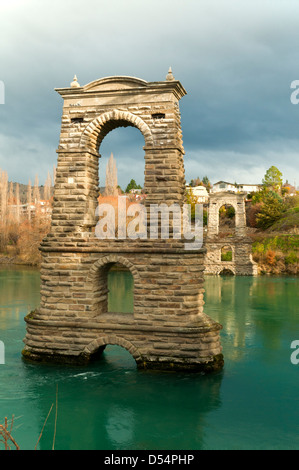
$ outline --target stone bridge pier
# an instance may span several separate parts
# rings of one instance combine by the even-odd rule
[[[251,252],[252,248],[252,240],[247,236],[246,225],[245,194],[241,193],[232,193],[224,192],[222,193],[211,193],[209,200],[208,230],[205,245],[206,250],[205,265],[205,274],[220,274],[224,273],[238,275],[257,275],[257,264],[253,261]],[[230,233],[221,233],[219,229],[219,212],[222,206],[230,206],[234,208],[235,216],[234,227]],[[230,257],[223,256],[230,253]]]
[[[97,210],[99,191],[99,163],[101,142],[109,132],[118,127],[136,126],[144,137],[144,164],[146,208],[154,204],[177,204],[181,207],[185,200],[184,152],[180,119],[179,100],[187,93],[180,82],[174,79],[171,70],[164,81],[148,82],[137,78],[120,76],[103,78],[81,87],[75,78],[70,87],[57,89],[63,100],[63,108],[51,228],[40,247],[42,255],[41,276],[41,300],[39,308],[27,315],[23,357],[35,361],[50,361],[80,364],[87,363],[103,351],[106,345],[115,344],[127,349],[134,358],[138,367],[147,369],[209,371],[219,370],[223,365],[220,335],[221,326],[203,312],[204,276],[204,249],[186,250],[184,238],[128,238],[100,239],[96,236]],[[108,272],[116,264],[130,271],[134,284],[134,304],[132,313],[110,312],[108,306]]]

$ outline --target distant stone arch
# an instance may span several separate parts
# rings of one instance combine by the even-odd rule
[[[236,275],[236,274],[232,268],[226,268],[228,267],[224,268],[221,270],[220,271],[218,274],[221,275],[229,275],[233,276]]]
[[[105,136],[111,131],[119,127],[127,127],[129,126],[138,128],[144,137],[146,147],[147,146],[153,146],[153,140],[151,131],[148,125],[139,117],[127,111],[123,111],[115,109],[113,110],[102,114],[89,123],[83,132],[80,141],[79,147],[83,149],[85,148],[97,152]]]
[[[233,262],[234,260],[234,250],[232,245],[231,245],[226,244],[222,246],[220,250],[220,261],[223,262]]]
[[[205,241],[205,246],[207,250],[205,260],[205,274],[211,274],[218,275],[227,269],[234,275],[257,275],[257,264],[253,262],[251,254],[252,240],[247,234],[246,220],[245,193],[220,192],[218,193],[211,193],[209,198],[208,217],[208,224],[207,235]],[[227,230],[219,231],[219,211],[222,206],[230,206],[234,208],[235,214],[234,229],[228,226]],[[222,257],[222,249],[226,246],[231,246],[231,259],[228,257]]]
[[[239,194],[231,193],[214,193],[210,194],[209,203],[208,231],[208,235],[211,236],[218,235],[219,231],[219,211],[221,207],[226,206],[230,206],[234,208],[235,213],[234,218],[235,216],[235,234],[241,236],[246,235],[246,222],[245,199],[245,194],[237,193]]]
[[[218,223],[219,231],[230,231],[235,232],[236,226],[236,212],[237,208],[236,208],[235,204],[228,204],[226,203],[221,205],[219,203],[219,208]]]

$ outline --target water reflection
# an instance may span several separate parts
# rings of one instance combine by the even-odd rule
[[[105,427],[108,437],[109,441],[113,444],[113,447],[117,449],[122,448],[126,448],[133,445],[134,439],[136,420],[134,416],[134,412],[132,408],[130,409],[122,408],[117,404],[108,407]]]
[[[116,271],[110,270],[108,276],[108,312],[129,313],[133,313],[134,309],[134,282],[133,277],[129,270]]]
[[[55,449],[179,449],[188,449],[205,448],[205,427],[207,426],[209,413],[221,407],[220,391],[223,373],[210,376],[138,371],[128,352],[117,346],[110,346],[108,351],[100,361],[86,368],[79,368],[40,366],[34,369],[29,366],[28,373],[31,377],[31,382],[27,381],[27,393],[34,393],[40,418],[39,429],[41,429],[51,403],[55,400],[55,381],[58,385],[58,415],[56,444]],[[54,414],[49,419],[40,442],[40,449],[49,449],[53,438]]]
[[[298,369],[290,363],[290,341],[298,338],[298,312],[297,301],[299,280],[290,278],[210,277],[206,279],[205,312],[223,325],[222,338],[225,361],[224,370],[217,374],[209,375],[165,373],[136,370],[136,363],[127,351],[117,346],[108,346],[100,360],[87,367],[78,367],[32,364],[22,361],[21,356],[25,326],[23,318],[30,303],[33,309],[39,302],[39,273],[20,274],[9,271],[0,273],[1,308],[0,315],[1,338],[5,341],[7,365],[0,367],[0,418],[14,414],[19,417],[14,437],[22,449],[34,448],[51,405],[56,400],[56,386],[58,386],[58,416],[55,449],[165,449],[270,448],[274,446],[284,448],[298,447]],[[55,414],[52,410],[38,448],[51,450],[53,439]],[[120,298],[116,301],[125,301],[124,293],[118,290]]]
[[[292,327],[296,330],[299,318],[297,304],[295,300],[298,294],[298,279],[282,278],[229,277],[208,276],[205,283],[205,312],[224,326],[222,334],[226,357],[236,361],[241,361],[249,347],[259,347],[265,350],[277,350],[282,347],[283,337],[288,333],[292,338]]]
[[[39,294],[40,282],[36,269],[22,267],[18,269],[10,267],[6,267],[1,269],[0,270],[0,331],[10,324],[11,317],[18,321],[23,319],[23,313],[27,314],[30,310],[34,308],[39,300],[40,292]]]

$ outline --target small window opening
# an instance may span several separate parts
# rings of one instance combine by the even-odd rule
[[[152,114],[152,118],[157,120],[162,119],[166,118],[165,117],[165,114],[163,113],[154,113],[156,114]]]
[[[82,123],[83,121],[83,117],[73,117],[75,118],[71,118],[71,122],[76,123]]]

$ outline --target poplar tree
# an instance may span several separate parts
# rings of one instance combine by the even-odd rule
[[[1,250],[4,250],[6,248],[8,236],[8,223],[7,219],[8,211],[8,177],[7,172],[3,171],[0,171],[1,175],[0,176],[0,189],[1,207],[1,227],[0,236]]]
[[[8,203],[10,204],[14,204],[14,197],[13,186],[13,182],[10,182],[9,189]]]
[[[16,221],[19,225],[20,221],[20,196],[19,187],[19,183],[17,183],[16,186]]]
[[[34,204],[36,204],[40,201],[40,197],[39,184],[38,176],[36,173],[35,180],[33,191],[33,200]]]
[[[1,173],[1,219],[2,225],[3,227],[5,223],[6,224],[7,213],[8,199],[8,177],[7,172],[3,171]]]
[[[28,216],[28,220],[31,220],[31,212],[32,196],[32,192],[31,181],[30,178],[28,183],[27,190],[27,200]]]
[[[51,191],[52,181],[51,176],[49,171],[47,177],[44,187],[44,200],[49,201],[51,196]]]
[[[112,152],[111,155],[108,161],[106,168],[105,192],[105,196],[117,196],[118,194],[117,181],[117,170],[116,163],[113,156]]]

